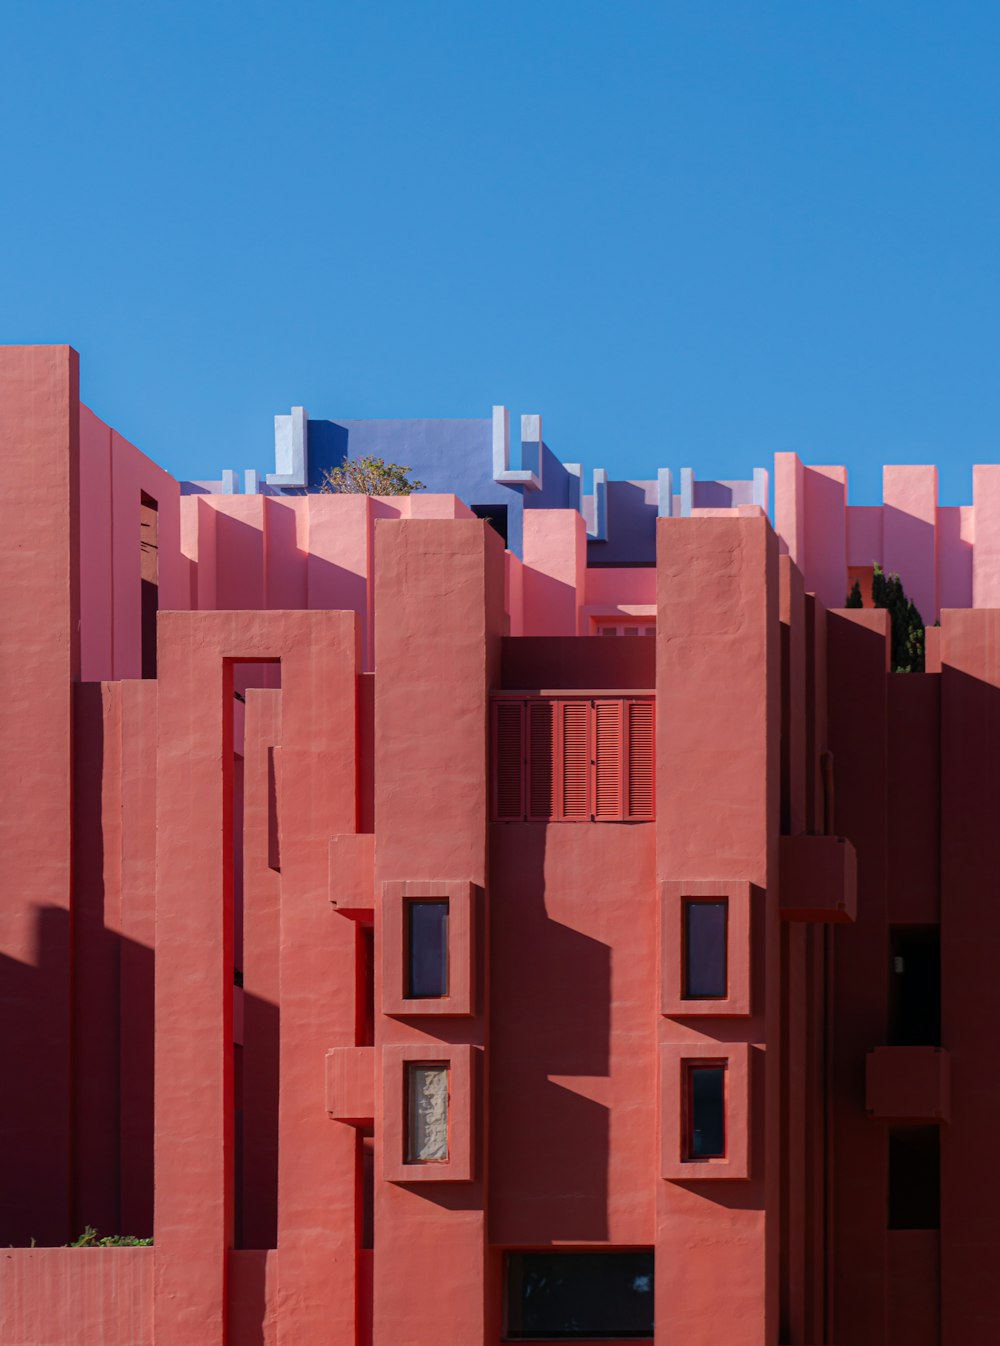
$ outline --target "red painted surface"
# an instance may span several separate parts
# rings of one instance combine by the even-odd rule
[[[951,1066],[949,1053],[940,1048],[916,1046],[877,1047],[866,1059],[866,1108],[872,1116],[895,1121],[933,1123],[950,1120],[951,1088]]]
[[[760,511],[714,511],[658,523],[657,569],[587,570],[585,528],[573,511],[526,511],[523,562],[451,495],[396,498],[192,496],[78,402],[76,356],[65,347],[0,351],[0,433],[5,450],[0,577],[7,610],[1,664],[4,889],[0,902],[0,1340],[7,1346],[498,1346],[504,1329],[503,1257],[508,1250],[654,1249],[657,1342],[664,1346],[959,1346],[995,1340],[999,1094],[990,1056],[997,1033],[1000,663],[995,468],[977,470],[975,507],[936,508],[932,469],[887,468],[884,506],[848,506],[844,474],[779,455],[775,505],[787,555]],[[849,570],[882,559],[931,607],[945,607],[924,675],[891,675],[885,613],[841,609]],[[889,1158],[896,1129],[923,1126],[941,1142],[940,1228],[891,1228]],[[449,897],[449,995],[436,1004],[404,994],[405,901]],[[448,1162],[418,1165],[405,1153],[405,1063],[444,1062],[451,1070]],[[684,900],[728,900],[727,996],[685,1000],[681,930]],[[492,716],[514,705],[526,745],[528,706],[559,707],[558,758],[517,764],[515,809],[490,821],[502,773]],[[687,1065],[726,1065],[725,1154],[694,1163],[685,1147]],[[157,500],[158,676],[142,678],[141,498]],[[913,1041],[899,977],[931,974],[940,944],[942,1022]],[[105,1234],[155,1235],[153,1248],[66,1248],[88,1222]],[[656,618],[656,640],[594,636],[596,620]],[[631,733],[649,733],[656,759],[634,793]],[[551,768],[559,804],[538,814],[527,797]]]

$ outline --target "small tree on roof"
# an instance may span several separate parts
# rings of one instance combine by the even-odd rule
[[[319,486],[320,493],[346,493],[379,496],[405,495],[424,489],[423,483],[411,477],[411,470],[408,466],[386,462],[384,458],[369,455],[346,461],[342,465],[326,470]]]
[[[923,620],[914,603],[906,597],[904,587],[898,574],[886,575],[878,562],[873,564],[872,595],[872,606],[889,611],[891,636],[891,666],[893,672],[923,672],[925,668],[925,633]],[[845,608],[862,608],[864,604],[860,583],[856,579],[845,602]]]
[[[875,562],[873,571],[872,594],[874,606],[888,611],[890,616],[891,636],[891,664],[893,672],[923,672],[925,667],[925,635],[923,619],[912,600],[908,599],[898,574],[885,575],[881,566]]]

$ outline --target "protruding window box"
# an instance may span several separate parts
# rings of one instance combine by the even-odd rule
[[[803,835],[779,838],[780,878],[780,912],[783,920],[822,923],[852,923],[856,920],[857,902],[857,860],[853,844],[844,838],[825,835]]]
[[[745,1017],[751,1014],[751,886],[748,882],[698,881],[665,881],[661,887],[661,1013],[674,1017]]]
[[[474,1177],[475,1127],[474,1087],[475,1075],[475,1050],[472,1046],[431,1042],[383,1047],[382,1057],[382,1179],[402,1183],[420,1182],[469,1181]]]
[[[350,1046],[331,1049],[326,1054],[326,1111],[336,1120],[357,1125],[371,1125],[374,1115],[374,1048]]]
[[[950,1054],[942,1048],[929,1046],[887,1046],[876,1048],[866,1056],[866,1111],[875,1119],[890,1122],[929,1123],[944,1122],[950,1120]]]
[[[479,889],[468,881],[391,881],[383,884],[380,939],[382,948],[382,1011],[395,1017],[432,1016],[468,1017],[475,1014],[476,908]]]
[[[662,1177],[675,1181],[699,1181],[707,1179],[747,1179],[749,1175],[750,1135],[750,1059],[748,1043],[705,1041],[660,1046],[661,1096]]]

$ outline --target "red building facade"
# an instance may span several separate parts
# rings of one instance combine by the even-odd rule
[[[1000,1242],[1000,1158],[991,1139],[1000,1111],[988,1055],[998,1021],[994,763],[1000,746],[1000,620],[991,608],[944,609],[923,674],[891,674],[886,613],[825,607],[797,563],[810,537],[782,541],[758,504],[659,519],[654,565],[589,567],[586,521],[575,510],[526,510],[522,558],[456,496],[192,495],[79,404],[77,358],[67,347],[0,351],[0,442],[4,443],[2,701],[4,889],[0,909],[0,997],[5,1088],[0,1115],[0,1340],[13,1346],[273,1346],[497,1346],[502,1340],[655,1341],[663,1346],[963,1346],[995,1336],[992,1263]],[[149,1247],[66,1248],[87,1227],[154,1240]]]

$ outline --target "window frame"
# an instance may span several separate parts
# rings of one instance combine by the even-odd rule
[[[476,1011],[477,930],[480,924],[481,889],[468,881],[444,880],[402,880],[383,882],[380,902],[376,917],[376,944],[381,947],[381,972],[380,1003],[382,1013],[394,1017],[473,1017]],[[447,946],[448,993],[442,996],[409,997],[408,901],[448,901]]]
[[[703,1180],[747,1180],[750,1176],[752,1092],[750,1074],[750,1044],[746,1042],[719,1042],[707,1040],[681,1044],[660,1044],[661,1174],[665,1180],[685,1182]],[[690,1158],[688,1138],[690,1104],[687,1097],[691,1067],[721,1065],[726,1067],[724,1095],[724,1133],[726,1149],[724,1156]]]
[[[475,1177],[475,1142],[476,1110],[475,1105],[476,1049],[473,1045],[425,1042],[405,1045],[387,1045],[382,1048],[382,1145],[376,1147],[380,1180],[398,1183],[470,1181]],[[408,1161],[408,1068],[410,1064],[440,1065],[449,1071],[448,1116],[448,1159]]]
[[[701,1017],[732,1018],[749,1017],[752,1011],[752,910],[755,887],[748,882],[705,880],[669,880],[661,883],[660,895],[661,989],[661,1014],[675,1018]],[[726,943],[727,993],[725,997],[687,998],[685,994],[686,931],[684,923],[685,903],[725,899],[727,906]]]

